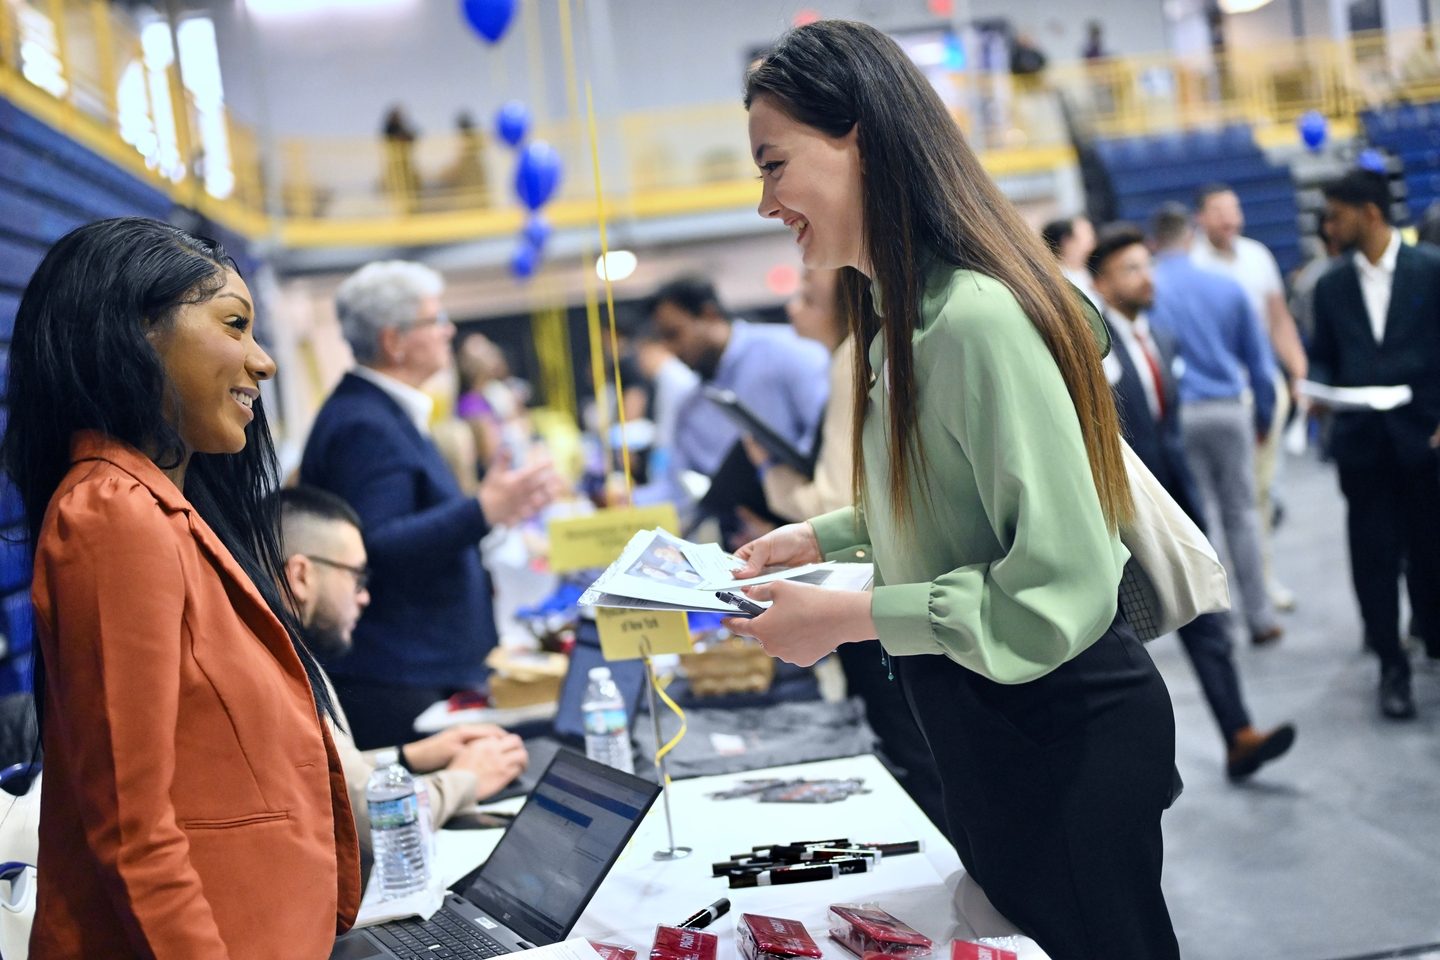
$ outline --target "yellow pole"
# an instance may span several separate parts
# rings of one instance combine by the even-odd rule
[[[591,248],[582,239],[580,257],[585,299],[594,398],[596,402],[597,423],[604,460],[604,474],[608,478],[613,458],[610,434],[610,420],[608,408],[602,401],[606,382],[597,289]],[[577,125],[580,119],[579,86],[575,66],[575,52],[571,14],[569,0],[559,0],[559,13],[569,112]],[[620,395],[620,389],[617,383],[616,391],[617,401]]]
[[[616,400],[620,432],[623,473],[626,486],[627,502],[633,500],[633,482],[623,396],[623,385],[620,373],[618,335],[614,307],[613,286],[608,269],[608,235],[598,145],[598,140],[591,85],[588,78],[585,85],[588,129],[595,186],[596,214],[600,240],[601,262],[606,265],[602,273],[609,327]]]

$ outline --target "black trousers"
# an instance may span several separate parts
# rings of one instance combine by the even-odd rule
[[[1399,582],[1402,572],[1406,575],[1417,628],[1424,634],[1429,654],[1440,657],[1440,576],[1440,459],[1430,458],[1421,464],[1405,464],[1390,456],[1363,466],[1339,466],[1340,487],[1347,502],[1347,523],[1352,579],[1366,635],[1384,667],[1409,672],[1409,663],[1400,644]]]
[[[942,833],[946,830],[946,818],[939,776],[935,763],[912,714],[899,682],[893,679],[893,661],[883,660],[884,652],[878,640],[840,645],[837,652],[847,683],[849,694],[861,698],[867,722],[879,740],[880,758],[912,799]]]
[[[345,678],[331,678],[349,723],[350,733],[359,749],[367,750],[401,745],[421,738],[413,729],[414,720],[432,704],[457,692],[452,688],[416,687]]]
[[[1231,744],[1236,733],[1251,723],[1244,701],[1239,679],[1233,658],[1233,648],[1228,617],[1222,614],[1203,614],[1179,629],[1178,634],[1199,681],[1206,700],[1227,747]]]
[[[950,835],[964,865],[997,909],[1057,960],[1178,960],[1179,950],[1161,888],[1163,852],[1161,813],[1172,802],[1176,788],[1174,715],[1168,692],[1155,666],[1122,617],[1082,654],[1042,678],[1016,686],[994,683],[940,655],[896,657],[896,666],[911,707],[935,758],[943,786]]]

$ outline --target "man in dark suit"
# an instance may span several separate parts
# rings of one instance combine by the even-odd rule
[[[1436,450],[1440,420],[1440,250],[1405,246],[1391,223],[1388,183],[1382,175],[1356,169],[1325,188],[1328,228],[1347,255],[1317,282],[1315,290],[1315,330],[1311,353],[1311,379],[1339,387],[1407,385],[1414,399],[1390,411],[1336,410],[1330,444],[1348,509],[1347,523],[1353,581],[1368,642],[1381,660],[1380,709],[1387,718],[1408,719],[1416,714],[1410,687],[1410,664],[1399,635],[1399,579],[1403,571],[1408,581],[1414,619],[1431,658],[1440,658],[1440,463]]]
[[[353,651],[326,663],[361,750],[414,740],[413,720],[432,703],[456,691],[481,685],[486,677],[485,656],[497,641],[489,581],[477,545],[493,526],[520,522],[550,501],[556,480],[548,461],[513,470],[499,464],[488,471],[476,496],[466,496],[428,433],[432,402],[420,387],[449,364],[454,330],[440,306],[441,276],[420,264],[393,261],[368,264],[343,282],[336,293],[337,314],[357,362],[321,408],[308,439],[301,464],[301,481],[341,496],[361,518],[369,561],[370,607],[354,631]]]
[[[1205,526],[1195,485],[1187,464],[1180,421],[1180,398],[1175,378],[1173,344],[1165,333],[1150,329],[1146,313],[1155,301],[1151,257],[1143,235],[1137,228],[1119,224],[1103,231],[1089,260],[1095,290],[1102,300],[1113,347],[1104,362],[1120,412],[1124,436],[1142,462],[1200,528]],[[1233,660],[1229,623],[1225,614],[1203,614],[1178,631],[1226,745],[1226,774],[1234,781],[1250,776],[1262,765],[1284,754],[1294,742],[1295,728],[1289,723],[1265,733],[1252,727]]]

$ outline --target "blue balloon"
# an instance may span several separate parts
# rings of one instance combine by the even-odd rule
[[[507,102],[500,107],[496,117],[496,128],[502,140],[511,147],[517,147],[525,137],[529,130],[531,119],[529,109],[520,101],[513,100]]]
[[[515,191],[520,200],[532,211],[537,210],[547,202],[554,193],[560,181],[561,167],[558,153],[546,141],[532,141],[521,152],[515,180]]]
[[[1379,150],[1372,148],[1367,148],[1361,152],[1357,160],[1357,166],[1361,169],[1382,175],[1388,173],[1388,163],[1384,154]]]
[[[1312,151],[1318,152],[1325,142],[1328,135],[1328,119],[1318,111],[1312,111],[1306,113],[1299,119],[1298,127],[1303,143]]]
[[[522,230],[522,237],[537,251],[542,250],[554,230],[544,217],[537,213],[529,218]]]
[[[492,44],[498,41],[505,33],[513,17],[516,6],[516,0],[463,0],[463,13],[474,30]]]
[[[517,279],[527,279],[533,275],[538,265],[540,257],[536,249],[525,240],[518,244],[510,262],[510,269],[513,276]]]

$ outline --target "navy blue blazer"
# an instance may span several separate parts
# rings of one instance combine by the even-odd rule
[[[369,561],[371,602],[355,629],[353,651],[324,665],[336,677],[421,687],[467,687],[481,683],[487,674],[482,660],[497,641],[490,580],[481,562],[478,543],[490,528],[475,497],[464,495],[434,443],[420,433],[398,403],[374,384],[348,373],[319,411],[305,448],[300,471],[301,482],[336,493],[360,514]]]
[[[1414,392],[1413,403],[1384,412],[1346,411],[1334,413],[1330,450],[1339,466],[1362,467],[1397,462],[1416,465],[1431,461],[1435,454],[1428,443],[1440,422],[1440,251],[1424,246],[1401,246],[1398,252],[1383,343],[1375,342],[1354,261],[1348,255],[1318,280],[1314,298],[1315,329],[1309,356],[1311,379],[1336,386],[1409,385]]]
[[[1178,384],[1173,373],[1176,352],[1173,338],[1166,331],[1150,326],[1150,338],[1159,353],[1165,415],[1158,421],[1152,415],[1140,376],[1115,325],[1126,320],[1114,320],[1107,312],[1105,319],[1113,344],[1111,354],[1119,364],[1122,372],[1120,380],[1112,386],[1122,426],[1122,434],[1139,458],[1182,509],[1203,531],[1206,527],[1199,494],[1185,456],[1180,416],[1181,412]]]

